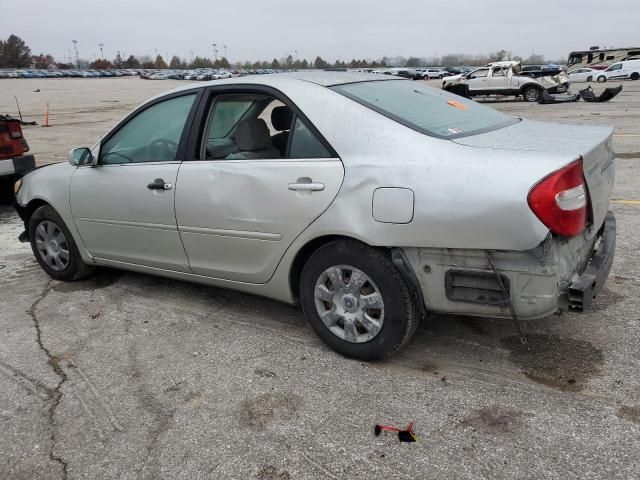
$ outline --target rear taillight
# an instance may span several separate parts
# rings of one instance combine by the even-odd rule
[[[537,217],[554,233],[566,237],[572,237],[584,231],[587,224],[588,202],[586,185],[583,170],[582,157],[563,168],[549,175],[537,183],[530,191],[528,195],[528,204]]]
[[[12,122],[8,122],[8,127],[11,138],[17,139],[18,138],[22,138],[22,133],[20,123],[16,121],[10,121]]]

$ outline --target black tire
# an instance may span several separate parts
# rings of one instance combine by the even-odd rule
[[[522,91],[522,96],[525,101],[533,103],[538,101],[541,97],[542,89],[536,86],[526,86]]]
[[[92,273],[93,267],[85,264],[80,255],[76,244],[70,232],[59,214],[50,205],[43,205],[34,211],[29,221],[29,237],[32,250],[39,264],[48,275],[57,280],[68,281],[75,281],[83,278]],[[65,242],[60,244],[59,249],[66,243],[68,252],[68,260],[62,269],[58,270],[51,267],[44,258],[37,245],[36,238],[36,230],[44,221],[53,223],[64,235]]]
[[[606,82],[607,80],[607,78],[605,76],[601,75],[597,77],[597,82],[602,83]]]
[[[592,82],[593,80],[593,76],[591,75],[587,77],[586,80],[588,82]]]
[[[300,286],[301,304],[306,317],[316,333],[329,347],[348,357],[364,360],[377,360],[392,355],[408,342],[415,332],[420,319],[413,295],[406,281],[387,255],[382,251],[355,241],[339,240],[324,245],[312,254],[305,264],[301,277]],[[338,265],[347,265],[360,270],[370,278],[378,289],[384,303],[384,319],[379,333],[371,339],[362,343],[353,343],[338,337],[324,324],[316,307],[315,291],[316,283],[322,274],[329,268]]]
[[[634,72],[630,75],[630,79],[635,81],[636,80],[640,79],[640,73],[638,72]]]

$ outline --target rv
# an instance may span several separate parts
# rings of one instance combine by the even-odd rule
[[[603,70],[615,63],[622,61],[634,59],[640,59],[640,47],[636,47],[609,49],[603,49],[595,46],[586,51],[575,51],[570,53],[568,58],[567,67],[568,72],[581,68],[591,68],[599,70]]]

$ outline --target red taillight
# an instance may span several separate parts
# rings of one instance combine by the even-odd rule
[[[587,192],[583,169],[582,157],[565,167],[551,174],[540,181],[531,189],[528,195],[528,204],[537,217],[554,233],[567,237],[571,237],[580,233],[586,228],[587,220]]]
[[[11,138],[22,138],[22,133],[20,123],[16,121],[12,121],[8,122],[8,128]]]

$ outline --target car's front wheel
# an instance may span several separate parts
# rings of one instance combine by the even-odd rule
[[[78,280],[91,273],[92,267],[84,263],[80,255],[76,244],[71,234],[59,214],[50,205],[44,205],[35,210],[29,221],[29,237],[32,249],[37,261],[49,276],[57,280],[70,281]]]
[[[354,241],[333,241],[321,247],[307,260],[301,276],[300,289],[301,303],[306,316],[314,330],[325,343],[338,352],[346,356],[366,360],[380,359],[397,351],[411,338],[420,320],[413,296],[405,280],[385,252]]]
[[[630,75],[630,79],[635,81],[639,79],[640,79],[640,73],[638,72],[634,72]]]

